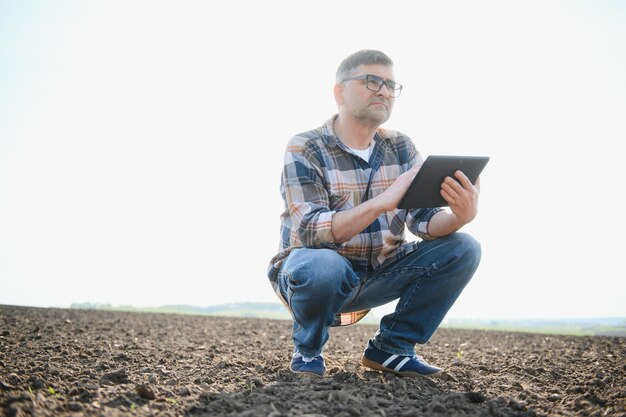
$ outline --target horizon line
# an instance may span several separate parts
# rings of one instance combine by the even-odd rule
[[[42,308],[72,309],[72,305],[92,305],[95,307],[108,307],[116,309],[130,308],[137,309],[155,309],[171,307],[186,307],[202,309],[238,305],[252,304],[253,305],[272,305],[279,306],[284,308],[283,304],[278,301],[274,302],[270,301],[259,302],[255,301],[227,302],[229,303],[212,304],[203,306],[192,304],[167,304],[144,306],[139,306],[131,304],[100,303],[92,302],[72,302],[69,306],[49,305],[19,304],[12,303],[6,304],[0,300],[0,306],[19,307]],[[626,315],[588,316],[531,316],[503,317],[473,316],[454,316],[445,317],[441,324],[446,324],[447,321],[464,321],[468,322],[473,321],[508,322],[515,321],[565,321],[588,320],[626,320]],[[373,316],[382,317],[374,312],[370,311]],[[78,307],[74,307],[74,309],[81,309]],[[285,314],[287,312],[285,307]]]

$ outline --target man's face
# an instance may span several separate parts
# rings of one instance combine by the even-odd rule
[[[386,85],[381,88],[379,92],[372,91],[366,88],[366,79],[358,79],[344,82],[340,84],[337,100],[339,105],[346,115],[350,116],[360,122],[365,124],[378,126],[387,121],[390,116],[395,100],[390,94]],[[382,65],[359,65],[349,78],[357,77],[363,75],[369,74],[377,76],[384,80],[394,80],[393,71],[391,67]]]

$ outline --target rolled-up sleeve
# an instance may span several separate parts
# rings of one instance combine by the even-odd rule
[[[288,147],[285,157],[282,179],[282,191],[288,214],[291,219],[292,228],[303,247],[314,248],[338,248],[334,241],[331,231],[333,216],[336,212],[330,209],[330,205],[328,191],[325,189],[319,162],[315,157],[314,152],[308,150],[304,147],[293,145]]]
[[[408,210],[406,219],[406,223],[409,230],[415,235],[419,237],[424,240],[434,240],[435,238],[431,237],[428,233],[428,224],[431,218],[438,212],[442,210],[441,208],[430,208],[426,209],[418,209]]]

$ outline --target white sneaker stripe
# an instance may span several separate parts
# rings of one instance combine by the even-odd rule
[[[395,355],[390,356],[382,365],[383,367],[387,367],[387,365],[397,358],[400,355],[393,354]]]
[[[407,363],[410,359],[409,357],[405,357],[394,369],[395,371],[399,371],[402,367],[403,365]]]

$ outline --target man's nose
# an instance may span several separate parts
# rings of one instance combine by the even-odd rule
[[[391,97],[391,94],[387,84],[382,84],[381,88],[378,92],[379,95],[382,95],[387,97]],[[383,92],[384,90],[384,94]]]

